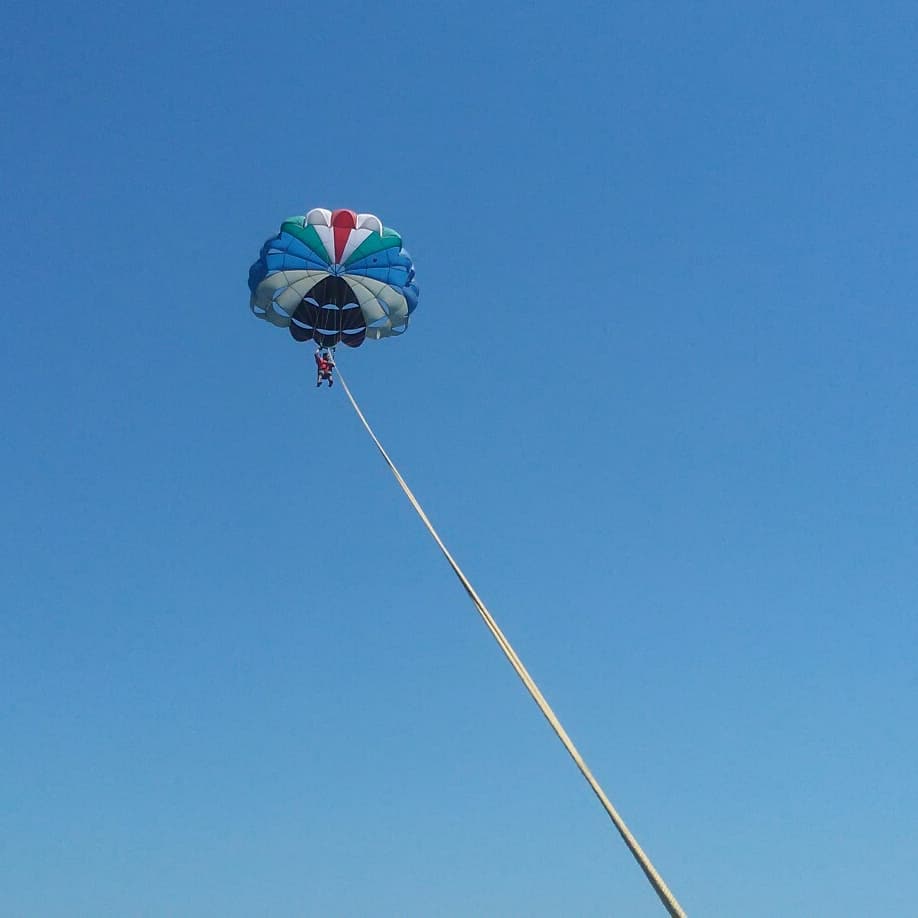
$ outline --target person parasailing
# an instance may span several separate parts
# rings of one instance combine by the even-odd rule
[[[317,367],[317,381],[316,386],[320,387],[324,379],[327,380],[329,388],[333,386],[334,382],[333,377],[333,372],[335,365],[333,354],[327,347],[322,346],[316,348],[314,355]]]

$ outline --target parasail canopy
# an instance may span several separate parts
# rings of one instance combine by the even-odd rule
[[[419,299],[412,258],[403,247],[401,237],[393,228],[385,227],[377,216],[343,209],[332,211],[318,207],[303,215],[285,219],[278,234],[265,242],[259,257],[249,270],[250,306],[255,315],[277,326],[288,328],[293,338],[329,347],[341,343],[355,348],[368,339],[376,340],[402,334]]]

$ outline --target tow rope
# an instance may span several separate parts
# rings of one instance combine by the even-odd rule
[[[686,918],[686,914],[616,810],[587,765],[550,706],[495,620],[441,539],[420,504],[372,429],[352,394],[340,369],[336,368],[343,389],[355,412],[419,517],[438,546],[486,625],[522,682],[597,797],[625,843],[672,918]]]

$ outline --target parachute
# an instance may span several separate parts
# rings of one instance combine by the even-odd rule
[[[403,334],[419,299],[412,259],[402,245],[401,236],[374,215],[342,209],[332,211],[316,207],[304,215],[291,217],[283,222],[279,233],[267,240],[249,272],[250,306],[255,315],[279,327],[286,327],[297,341],[314,341],[325,348],[341,344],[356,348],[367,339],[377,340]]]

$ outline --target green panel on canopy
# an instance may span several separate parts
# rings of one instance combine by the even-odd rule
[[[378,251],[394,247],[401,247],[401,236],[393,230],[384,227],[383,236],[373,232],[362,242],[346,260],[345,265],[349,265]]]
[[[327,264],[330,264],[328,253],[323,243],[315,229],[311,224],[304,226],[300,223],[293,221],[285,221],[282,225],[281,230],[290,234],[298,239],[311,249],[319,258]]]

